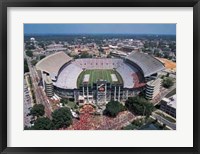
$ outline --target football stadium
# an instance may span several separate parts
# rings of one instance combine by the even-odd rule
[[[158,72],[164,69],[164,65],[158,60],[150,55],[136,51],[132,51],[131,54],[126,57],[120,58],[86,58],[74,59],[63,52],[58,52],[46,57],[40,61],[36,64],[36,68],[42,84],[48,97],[51,97],[55,94],[63,98],[72,98],[79,103],[83,103],[87,102],[92,103],[104,103],[110,101],[111,99],[119,101],[125,100],[129,97],[137,94],[141,91],[145,89],[146,83],[150,78],[155,78]]]

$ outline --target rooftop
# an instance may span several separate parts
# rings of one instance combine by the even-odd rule
[[[52,48],[63,47],[65,45],[61,44],[51,44],[46,47],[48,48]]]
[[[176,94],[168,98],[163,98],[162,100],[166,102],[168,106],[170,106],[176,109]]]
[[[151,86],[155,86],[161,83],[161,79],[159,78],[155,79],[157,80],[152,80],[148,82],[146,83]]]

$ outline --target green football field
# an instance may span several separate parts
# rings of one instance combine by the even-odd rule
[[[92,84],[96,82],[98,80],[105,80],[109,82],[115,84],[113,83],[118,84],[122,84],[123,82],[123,81],[120,75],[117,71],[113,70],[102,70],[96,69],[98,70],[86,70],[81,73],[78,78],[77,82],[77,86],[80,87],[80,86],[83,82],[84,77],[87,73],[88,74],[90,75],[89,79],[89,83],[92,87]],[[115,74],[117,78],[118,81],[112,81],[112,79],[111,74]]]

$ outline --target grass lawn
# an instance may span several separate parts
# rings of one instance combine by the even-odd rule
[[[67,101],[69,102],[65,105],[73,109],[75,106],[75,102]]]
[[[106,70],[100,69],[97,69],[93,70],[86,70],[81,73],[78,78],[77,82],[77,86],[80,87],[81,83],[82,84],[84,77],[86,74],[90,74],[89,81],[89,83],[92,87],[92,84],[96,82],[98,80],[105,80],[111,83],[122,84],[123,82],[123,81],[120,75],[117,71],[113,70]],[[117,82],[112,81],[111,74],[115,74],[118,80],[119,81],[115,81]]]

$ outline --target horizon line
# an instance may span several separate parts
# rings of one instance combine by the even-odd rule
[[[24,33],[24,35],[89,35],[87,34],[94,35],[102,35],[106,34],[113,35],[177,35],[175,34],[171,34],[159,33],[155,34],[157,33],[135,33],[137,34],[129,33]]]

